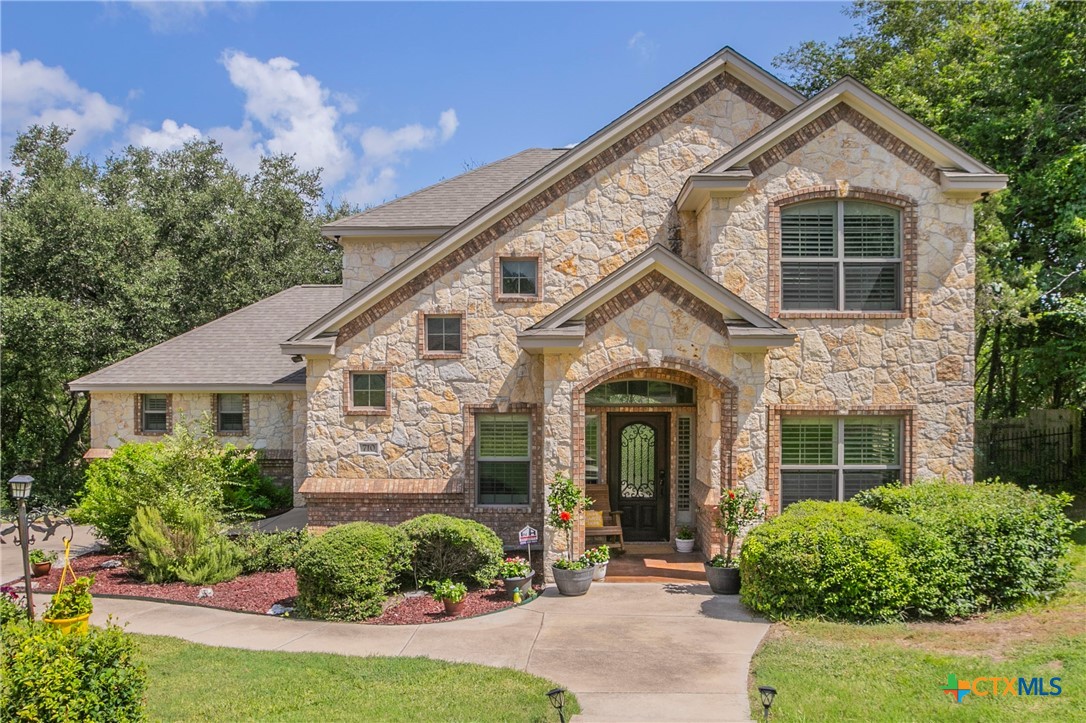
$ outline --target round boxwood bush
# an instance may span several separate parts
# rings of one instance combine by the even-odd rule
[[[426,514],[398,525],[408,539],[411,551],[411,562],[417,581],[440,580],[448,579],[487,584],[496,577],[499,563],[503,560],[503,545],[499,537],[489,528],[475,521],[438,514]]]
[[[741,599],[748,607],[771,618],[810,617],[860,621],[890,621],[912,616],[943,616],[960,614],[963,605],[964,579],[954,555],[943,540],[907,519],[864,508],[854,503],[803,502],[790,506],[783,514],[754,529],[745,540],[740,555]]]
[[[356,522],[335,527],[307,542],[298,554],[295,563],[298,590],[297,611],[300,616],[332,620],[358,620],[380,614],[388,594],[394,589],[398,575],[405,569],[407,561],[407,546],[402,532],[394,528],[371,522]]]
[[[931,479],[905,487],[887,486],[866,491],[854,498],[858,503],[872,509],[905,517],[940,536],[948,542],[967,575],[967,598],[974,604],[970,612],[989,607],[1007,607],[1028,599],[1045,598],[1063,586],[1069,573],[1067,558],[1071,534],[1076,526],[1064,513],[1072,498],[1065,493],[1055,496],[997,481],[969,485]]]

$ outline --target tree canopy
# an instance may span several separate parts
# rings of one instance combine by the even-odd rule
[[[18,136],[11,151],[11,170],[0,176],[0,282],[3,325],[0,440],[0,465],[4,479],[26,471],[38,478],[36,489],[46,501],[64,502],[82,481],[79,467],[89,415],[87,400],[66,394],[65,383],[283,289],[302,283],[339,283],[340,249],[320,236],[319,225],[352,210],[322,205],[319,172],[301,172],[290,155],[265,157],[255,175],[242,175],[225,160],[221,146],[212,141],[191,141],[179,150],[159,153],[133,146],[99,164],[69,153],[64,146],[73,132],[56,126],[35,126]]]
[[[1070,2],[896,2],[861,0],[846,11],[857,20],[855,32],[832,43],[806,42],[778,57],[774,65],[791,71],[796,87],[807,93],[819,91],[845,74],[853,75],[899,107],[1010,178],[1008,190],[977,206],[977,402],[980,417],[1015,416],[1030,408],[1081,407],[1086,400],[1086,66],[1086,4]]]

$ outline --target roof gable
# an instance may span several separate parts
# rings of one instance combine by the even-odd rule
[[[728,89],[773,117],[779,117],[803,100],[801,95],[730,48],[724,49],[529,177],[329,312],[283,345],[285,354],[312,348],[312,341],[326,332],[338,331],[337,342],[344,342],[466,260],[618,158],[659,129],[676,120],[721,90]]]
[[[518,335],[521,347],[531,351],[546,351],[580,346],[586,334],[591,333],[622,311],[643,300],[649,293],[660,292],[729,339],[736,347],[791,346],[796,336],[780,324],[716,282],[660,244],[653,244],[643,253]]]

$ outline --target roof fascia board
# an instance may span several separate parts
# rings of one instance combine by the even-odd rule
[[[753,173],[748,169],[738,169],[715,174],[698,173],[689,176],[685,182],[677,200],[677,206],[680,211],[699,211],[712,198],[729,198],[739,196],[746,192],[750,182],[753,178]]]
[[[428,267],[491,226],[507,213],[528,200],[566,173],[582,165],[598,153],[720,72],[740,66],[762,78],[753,86],[761,92],[773,81],[777,84],[784,84],[726,47],[645,100],[478,211],[466,220],[336,307],[295,336],[292,340],[309,338],[322,332],[336,329]]]
[[[846,76],[793,110],[787,115],[738,146],[720,159],[704,169],[703,173],[717,173],[737,167],[742,167],[771,147],[837,103],[843,101],[859,112],[877,122],[889,131],[940,165],[957,167],[968,173],[994,173],[995,171],[954,144],[948,141],[877,94],[852,77]]]
[[[305,390],[305,384],[247,384],[225,383],[220,384],[198,383],[139,384],[133,383],[78,383],[74,382],[67,385],[68,391],[73,392],[130,392],[147,393],[170,392],[193,392],[236,393],[290,391]]]
[[[782,348],[791,346],[796,342],[797,334],[787,329],[773,330],[754,328],[737,328],[728,326],[729,341],[732,347],[736,349]]]
[[[334,355],[335,351],[335,338],[322,338],[303,341],[297,341],[291,340],[280,343],[280,347],[281,353],[289,355],[299,355],[311,357],[330,356]]]
[[[945,194],[952,197],[976,200],[986,194],[1002,190],[1007,186],[1008,178],[1006,174],[993,173],[989,174],[956,172],[944,170],[939,170],[941,188]]]

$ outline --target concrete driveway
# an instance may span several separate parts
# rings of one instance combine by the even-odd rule
[[[72,535],[71,553],[73,557],[91,552],[98,548],[98,542],[91,532],[89,527],[64,524],[53,530],[31,529],[31,549],[58,552],[57,565],[63,562],[64,536]],[[15,542],[17,538],[14,530],[8,531],[8,528],[15,527],[15,523],[6,520],[0,523],[0,530],[6,534],[0,534],[0,582],[7,583],[23,577],[22,557],[20,548]]]
[[[392,655],[415,656],[520,669],[555,681],[576,693],[583,707],[583,721],[750,721],[746,688],[750,659],[769,626],[751,615],[732,597],[713,595],[705,583],[596,583],[583,598],[563,598],[552,588],[534,602],[513,610],[456,622],[413,626],[380,626],[282,619],[187,606],[96,597],[93,622],[102,625],[110,614],[131,632],[173,636],[204,644],[251,649],[337,653],[347,655]]]

